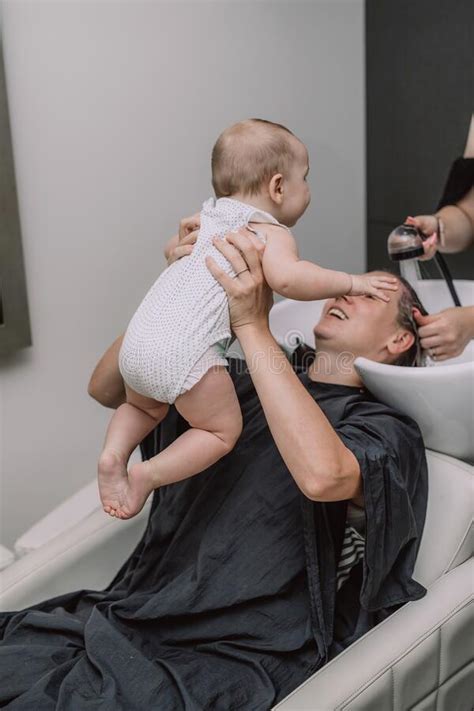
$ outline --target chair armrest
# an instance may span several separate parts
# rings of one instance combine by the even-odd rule
[[[22,534],[14,543],[14,549],[17,556],[21,557],[44,546],[57,536],[64,533],[78,525],[81,521],[102,508],[99,495],[97,479],[95,476],[91,481],[62,502],[51,511]],[[140,460],[138,447],[131,456],[130,463]]]
[[[9,566],[14,562],[15,558],[14,553],[4,546],[0,544],[0,570],[2,570]]]
[[[152,499],[151,495],[140,513],[128,520],[119,520],[109,516],[100,508],[67,530],[62,532],[39,548],[22,557],[0,573],[0,610],[18,610],[35,604],[45,599],[75,590],[86,589],[100,590],[107,586],[138,543],[146,527]]]
[[[402,711],[409,708],[426,709],[436,708],[440,711],[471,708],[472,696],[472,673],[469,669],[472,651],[473,630],[471,609],[474,561],[470,560],[444,575],[435,582],[422,599],[405,605],[332,660],[273,709],[280,711],[332,711],[345,709],[352,711],[379,711],[384,708]]]
[[[62,502],[22,534],[14,543],[14,550],[20,558],[42,547],[59,535],[78,525],[84,519],[101,508],[96,479],[94,479]]]

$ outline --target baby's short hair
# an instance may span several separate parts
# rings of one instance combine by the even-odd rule
[[[283,125],[262,119],[253,118],[236,123],[223,131],[214,146],[212,153],[212,182],[216,197],[227,197],[239,192],[245,195],[253,195],[259,192],[265,181],[270,180],[273,175],[286,172],[294,158],[294,146],[292,142],[293,133]]]

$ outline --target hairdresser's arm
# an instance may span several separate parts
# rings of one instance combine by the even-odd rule
[[[208,256],[206,260],[208,267],[227,292],[232,326],[243,350],[255,388],[257,392],[273,437],[278,449],[297,485],[308,498],[320,501],[355,499],[360,503],[362,493],[360,467],[354,454],[344,445],[320,408],[300,382],[283,352],[274,339],[269,329],[268,314],[271,303],[271,292],[264,278],[257,250],[243,229],[236,234],[227,236],[227,242],[217,239],[214,244],[230,262],[237,273],[248,266],[249,271],[245,271],[233,280]]]
[[[122,333],[106,351],[99,361],[94,370],[88,385],[88,394],[94,399],[104,406],[115,409],[125,402],[125,394],[124,383],[118,367],[118,355],[123,338]]]
[[[429,235],[429,239],[424,242],[425,258],[429,259],[433,257],[437,250],[444,253],[452,253],[461,252],[474,247],[474,185],[455,205],[447,205],[442,208],[434,215],[422,215],[412,218],[407,218],[408,222],[415,224],[425,235]],[[474,158],[474,114],[471,119],[470,127],[464,153],[464,158]],[[442,219],[444,226],[444,241],[440,244],[440,237],[437,233],[437,223],[436,216]]]
[[[438,247],[439,251],[449,253],[460,252],[474,246],[474,187],[471,187],[468,193],[454,205],[447,205],[440,210],[437,215],[442,218],[445,226],[445,244]]]
[[[407,218],[406,222],[413,224],[430,237],[424,242],[425,258],[432,258],[437,251],[444,253],[455,253],[464,251],[474,246],[474,187],[471,187],[467,194],[454,205],[447,205],[442,208],[434,215],[422,215]],[[444,239],[442,244],[440,241],[440,237],[437,233],[437,216],[442,220],[444,227]]]

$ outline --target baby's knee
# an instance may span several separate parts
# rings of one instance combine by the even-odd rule
[[[229,452],[233,449],[240,437],[243,429],[243,421],[242,414],[239,410],[228,424],[227,428],[223,434],[223,438]]]

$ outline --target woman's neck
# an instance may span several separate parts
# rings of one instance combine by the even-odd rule
[[[362,387],[363,383],[354,367],[354,356],[347,352],[335,352],[321,350],[316,352],[314,360],[310,365],[308,369],[308,376],[312,381],[331,383],[358,387]]]

